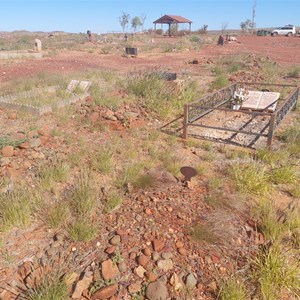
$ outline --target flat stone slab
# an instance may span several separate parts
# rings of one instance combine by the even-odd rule
[[[280,93],[274,92],[251,91],[250,91],[249,91],[247,97],[246,95],[245,100],[240,108],[244,109],[261,110],[268,109],[268,111],[273,112],[275,111],[277,105],[277,101],[280,97]]]
[[[43,56],[44,55],[40,52],[1,52],[0,50],[0,59],[6,59],[23,58],[42,58]]]
[[[83,99],[89,95],[88,90],[92,84],[90,81],[86,81],[72,80],[69,84],[66,90],[70,93],[69,98],[57,100],[57,101],[50,104],[38,105],[29,104],[25,104],[20,101],[20,99],[34,96],[39,97],[43,92],[43,90],[54,93],[58,88],[58,86],[54,86],[43,89],[35,89],[28,91],[4,96],[0,96],[0,106],[7,108],[20,110],[29,112],[35,114],[42,115],[75,103],[80,99]],[[73,92],[78,86],[81,92],[77,94]]]
[[[91,82],[89,81],[83,81],[75,80],[71,80],[66,90],[67,91],[71,93],[73,93],[77,87],[84,93],[86,93],[90,87],[91,86]]]

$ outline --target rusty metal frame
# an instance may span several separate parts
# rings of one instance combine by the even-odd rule
[[[187,104],[184,106],[183,125],[183,131],[182,136],[185,140],[188,135],[188,127],[192,126],[218,130],[234,132],[237,134],[241,133],[256,136],[256,140],[260,137],[267,137],[267,144],[270,148],[275,131],[290,110],[296,109],[299,95],[299,87],[296,85],[281,84],[255,83],[236,82],[228,86],[213,93],[207,95],[192,103]],[[224,107],[229,102],[237,88],[250,86],[254,87],[259,86],[267,87],[272,89],[281,88],[288,88],[292,90],[286,98],[282,100],[275,110],[274,112],[264,111],[255,111],[242,109],[237,112],[253,116],[251,120],[257,116],[264,116],[270,119],[267,125],[263,129],[258,132],[252,132],[245,130],[243,125],[241,129],[226,128],[215,126],[211,126],[200,124],[195,124],[196,121],[202,118],[215,110],[231,112],[235,112],[237,111],[230,108]],[[262,133],[267,129],[267,133]]]

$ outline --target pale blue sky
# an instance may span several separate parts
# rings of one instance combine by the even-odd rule
[[[121,31],[121,27],[118,19],[122,12],[129,13],[131,18],[137,16],[146,15],[145,28],[153,28],[153,21],[165,14],[176,15],[180,15],[193,21],[192,30],[198,29],[204,24],[208,24],[208,29],[215,30],[221,29],[222,25],[228,23],[228,28],[233,29],[240,28],[240,23],[248,18],[252,20],[252,9],[254,0],[137,0],[61,0],[33,0],[29,1],[21,0],[0,0],[0,31],[26,30],[35,31],[51,31],[60,30],[68,32],[85,32],[89,29],[95,33],[104,33],[114,31]],[[258,28],[267,27],[276,27],[288,24],[300,25],[300,0],[257,0],[256,13],[256,23]]]

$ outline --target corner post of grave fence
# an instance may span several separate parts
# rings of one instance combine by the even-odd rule
[[[296,96],[295,94],[296,99],[295,106],[294,104],[293,110],[296,110],[298,105],[299,91],[299,86],[298,86],[295,92]]]
[[[271,146],[274,133],[275,129],[275,122],[277,115],[276,113],[273,113],[270,119],[269,131],[268,134],[267,143],[267,147],[270,148]]]
[[[188,105],[186,105],[188,104],[184,105],[184,111],[183,126],[183,131],[182,138],[185,139],[187,138],[188,122]]]

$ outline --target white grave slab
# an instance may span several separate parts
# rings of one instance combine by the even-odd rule
[[[249,91],[245,98],[245,99],[241,107],[243,109],[262,110],[267,109],[272,112],[275,111],[277,105],[277,101],[280,97],[280,93],[274,92],[269,92],[253,91]]]
[[[75,90],[79,83],[79,81],[77,80],[71,80],[71,81],[68,86],[66,90],[67,91],[71,93]]]
[[[243,102],[241,107],[245,109],[257,109],[258,103],[259,103],[261,98],[263,94],[263,92],[259,91],[248,91],[248,93],[245,98],[244,102]]]
[[[258,110],[263,110],[267,108],[268,110],[274,112],[276,108],[277,104],[277,100],[279,99],[280,93],[274,92],[264,92],[257,107]]]
[[[68,86],[66,90],[67,91],[71,93],[73,93],[76,88],[79,87],[82,92],[85,93],[87,92],[91,85],[91,82],[89,81],[83,81],[75,80],[71,80],[71,81]]]
[[[81,81],[79,85],[79,87],[84,93],[87,92],[91,85],[91,82],[89,81]]]

